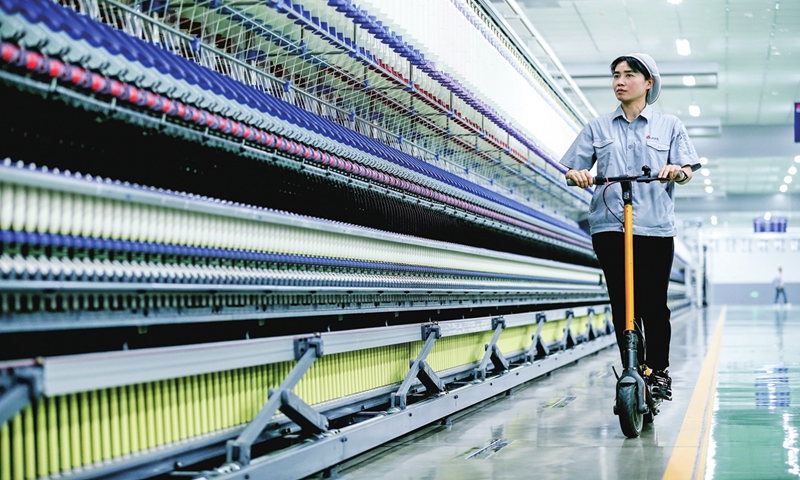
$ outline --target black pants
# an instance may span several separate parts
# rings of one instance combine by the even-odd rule
[[[784,288],[782,287],[776,287],[776,291],[774,303],[777,304],[778,300],[781,295],[783,296],[783,303],[785,304],[788,302],[787,299]]]
[[[669,366],[669,353],[671,334],[670,311],[667,305],[667,293],[674,252],[674,242],[672,237],[651,237],[634,235],[634,303],[635,319],[641,319],[646,341],[646,357],[642,356],[642,350],[640,346],[640,362],[645,362],[649,368],[664,370]],[[594,250],[600,262],[606,278],[611,304],[614,324],[621,355],[623,348],[623,334],[625,323],[624,233],[620,232],[603,232],[592,235]]]

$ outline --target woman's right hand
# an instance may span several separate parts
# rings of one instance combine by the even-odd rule
[[[581,188],[586,188],[593,184],[593,178],[590,172],[585,169],[581,170],[569,169],[565,174],[567,179],[571,179],[576,185]]]

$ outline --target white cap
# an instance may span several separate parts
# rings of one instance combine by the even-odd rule
[[[643,53],[630,53],[626,55],[618,57],[614,62],[624,57],[631,57],[637,59],[647,69],[649,74],[654,80],[654,84],[648,92],[646,97],[646,101],[649,105],[655,103],[660,94],[661,88],[661,80],[655,60],[650,55]]]

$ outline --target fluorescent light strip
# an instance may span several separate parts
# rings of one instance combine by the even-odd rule
[[[677,51],[679,55],[683,56],[687,56],[691,54],[691,49],[689,41],[686,39],[677,39],[676,42]]]

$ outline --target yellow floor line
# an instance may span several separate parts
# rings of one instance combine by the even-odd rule
[[[710,428],[713,410],[713,404],[716,388],[720,349],[727,308],[723,306],[718,320],[716,329],[707,353],[672,454],[662,480],[689,480],[702,479],[704,475]]]

